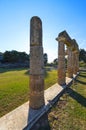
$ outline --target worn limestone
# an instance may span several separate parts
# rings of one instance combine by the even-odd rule
[[[77,73],[79,70],[79,52],[78,45],[75,39],[72,40],[66,31],[62,31],[64,32],[59,33],[58,37],[56,39],[58,42],[58,82],[60,85],[64,85],[65,83],[65,79],[66,75],[65,71],[66,73],[65,68],[65,55],[68,55],[67,68],[67,74],[68,72],[67,76],[70,78],[74,77],[73,76],[73,74],[77,74]],[[67,46],[67,50],[65,53],[65,44]]]
[[[68,55],[67,68],[68,77],[71,78],[73,77],[73,53],[71,47],[68,47],[67,51],[68,49]]]
[[[31,108],[35,109],[39,109],[41,107],[45,104],[44,101],[44,67],[43,54],[42,39],[42,23],[39,17],[35,16],[31,18],[30,25],[30,102],[29,104]]]
[[[79,48],[77,43],[75,39],[72,40],[72,41],[74,45],[73,54],[73,73],[76,74],[77,74],[77,73],[79,70]]]
[[[65,80],[66,76],[65,69],[65,47],[63,41],[62,41],[58,39],[58,84],[63,85],[65,85]]]

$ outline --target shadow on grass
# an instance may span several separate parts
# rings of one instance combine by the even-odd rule
[[[70,88],[69,89],[68,87],[67,92],[69,95],[70,96],[83,106],[86,107],[86,98],[81,95],[75,91]]]
[[[45,70],[44,72],[44,76],[46,79],[49,75],[47,70]],[[30,75],[30,69],[28,69],[25,73],[26,75]],[[50,71],[50,70],[49,69],[49,71]]]
[[[83,80],[79,80],[80,77],[81,79],[81,76],[84,80],[86,78],[86,74],[85,69],[83,73],[83,70],[81,70],[81,72],[78,77],[78,79],[77,79],[75,79],[76,84],[79,83],[85,85],[86,85],[86,80],[82,81]]]
[[[27,124],[29,124],[22,130],[29,130],[27,129],[34,130],[51,130],[48,119],[48,114],[46,113],[41,116],[40,117],[39,113],[43,112],[43,108],[41,108],[37,110],[33,109],[29,107],[28,114]],[[37,118],[38,118],[38,119],[37,120]]]
[[[81,84],[86,85],[86,82],[84,82],[80,80],[76,79],[76,82]]]
[[[82,72],[86,72],[86,68],[82,69],[79,70]]]
[[[86,75],[79,74],[80,77],[86,78]],[[86,74],[86,73],[85,72],[85,74]]]

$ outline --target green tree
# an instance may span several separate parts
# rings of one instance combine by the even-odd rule
[[[3,54],[3,58],[4,62],[13,63],[19,62],[23,63],[27,61],[29,61],[29,55],[24,52],[19,52],[17,51],[13,50],[11,51],[7,51]]]
[[[43,58],[44,56],[44,65],[46,66],[48,61],[48,57],[47,53],[44,53]]]
[[[3,55],[3,58],[4,62],[11,62],[11,56],[10,51],[6,51]]]
[[[53,61],[54,65],[57,65],[58,63],[58,59],[57,58],[53,60],[55,61]]]
[[[80,49],[79,55],[79,59],[80,61],[84,61],[86,64],[86,51],[84,49]]]

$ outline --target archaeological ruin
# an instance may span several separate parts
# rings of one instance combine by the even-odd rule
[[[40,18],[36,16],[35,16],[31,18],[30,23],[30,99],[29,106],[33,111],[37,111],[36,110],[40,112],[41,108],[43,108],[43,111],[47,111],[44,109],[47,108],[47,105],[45,105],[45,96],[46,98],[44,91],[44,68],[43,53],[43,49],[42,36],[43,38],[42,31],[42,22]],[[67,32],[66,31],[62,31],[64,32],[59,33],[58,37],[56,39],[58,42],[58,68],[57,66],[58,72],[57,70],[58,76],[58,80],[56,86],[60,85],[60,87],[64,87],[62,89],[64,90],[65,86],[66,88],[67,86],[66,80],[67,82],[67,77],[71,79],[73,79],[73,76],[76,75],[79,70],[79,48],[77,43],[75,39],[71,39]],[[40,126],[43,121],[46,126],[45,119],[47,122],[47,116],[44,118],[43,116],[42,120],[39,121],[38,126]],[[68,58],[67,61],[67,69],[66,71],[65,56],[66,54]],[[25,130],[29,130],[29,123],[28,125]],[[65,45],[67,48],[67,50],[65,50]],[[35,125],[34,128],[36,129]],[[66,73],[67,70],[67,75]]]
[[[66,51],[68,56],[67,67],[67,77],[72,78],[73,78],[73,74],[77,74],[77,73],[79,70],[79,50],[78,45],[74,39],[72,40],[69,35],[68,35],[66,31],[62,31],[64,32],[59,33],[58,37],[56,39],[58,42],[58,84],[63,85],[67,84],[66,83],[66,73],[65,58],[65,44],[67,47],[67,51]]]
[[[41,19],[37,16],[35,16],[31,18],[30,23],[30,70],[29,75],[30,79],[29,84],[30,90],[29,97],[30,95],[29,101],[20,106],[11,112],[8,113],[4,116],[0,118],[0,130],[38,130],[39,128],[43,128],[47,130],[51,130],[50,129],[48,118],[48,114],[52,108],[60,99],[64,93],[67,93],[67,91],[71,85],[78,75],[79,73],[79,47],[75,39],[72,39],[66,31],[63,31],[59,33],[56,39],[57,42],[58,40],[58,56],[57,75],[57,82],[53,85],[49,87],[49,88],[45,90],[44,88],[45,86],[44,79],[45,73],[43,53],[43,36],[42,31],[43,33],[42,23]],[[66,64],[65,57],[67,57],[67,62]]]
[[[30,107],[34,109],[38,109],[44,105],[45,104],[44,101],[44,67],[43,54],[42,39],[42,23],[40,19],[41,18],[36,17],[32,17],[31,21],[30,22]]]

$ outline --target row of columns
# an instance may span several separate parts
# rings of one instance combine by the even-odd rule
[[[74,74],[76,75],[79,70],[79,52],[78,45],[75,40],[76,39],[71,40],[71,39],[67,33],[68,32],[64,31],[60,33],[56,39],[58,42],[58,84],[63,85],[67,84],[66,83],[66,74],[65,59],[65,44],[67,47],[67,53],[68,57],[67,62],[67,77],[72,78],[73,78],[73,74]]]
[[[30,23],[30,104],[29,104],[31,108],[36,109],[38,109],[45,105],[44,96],[44,62],[43,55],[42,38],[42,22],[40,18],[36,16],[34,17],[32,17]],[[67,53],[68,51],[68,77],[72,78],[73,76],[73,74],[77,74],[78,69],[79,71],[78,60],[78,46],[75,40],[71,40],[66,31],[64,31],[60,33],[56,39],[58,42],[58,84],[63,85],[67,84],[66,83],[66,75],[65,58],[65,46],[66,44],[68,48]]]

